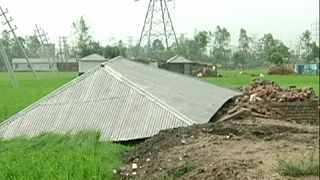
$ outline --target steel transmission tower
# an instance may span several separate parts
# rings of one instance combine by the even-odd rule
[[[139,47],[148,51],[152,49],[154,41],[156,40],[160,40],[165,49],[167,49],[174,45],[177,47],[179,47],[178,41],[174,28],[167,4],[167,2],[172,1],[170,0],[150,0],[143,27],[139,41],[138,46]]]

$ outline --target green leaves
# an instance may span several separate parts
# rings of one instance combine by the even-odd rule
[[[314,42],[312,42],[311,37],[311,32],[307,30],[301,35],[300,40],[300,56],[303,61],[307,63],[310,63],[317,62],[317,59],[319,59],[319,46]]]
[[[260,39],[260,49],[262,57],[263,58],[270,63],[278,65],[279,64],[283,64],[289,61],[289,58],[291,54],[288,47],[280,40],[276,39],[274,39],[272,34],[268,33],[270,34],[265,34],[263,38]]]

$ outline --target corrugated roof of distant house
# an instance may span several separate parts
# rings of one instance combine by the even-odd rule
[[[49,63],[49,62],[48,58],[29,58],[29,61],[32,63],[36,63],[40,64],[41,63],[45,64]],[[12,63],[15,64],[25,64],[23,63],[27,64],[27,60],[24,58],[13,58]]]
[[[54,132],[59,133],[74,132],[86,130],[97,130],[101,132],[101,140],[106,141],[122,141],[138,139],[150,137],[158,133],[160,130],[204,123],[208,122],[211,118],[225,102],[234,96],[239,94],[238,92],[200,81],[196,79],[127,60],[121,57],[118,57],[99,66],[79,77],[20,112],[4,122],[0,126],[0,137],[9,138],[24,136],[30,137],[38,135],[45,132]]]
[[[177,55],[171,58],[166,61],[168,63],[195,63],[193,61],[189,60],[182,56]]]
[[[104,62],[108,60],[104,57],[100,55],[95,53],[96,54],[92,54],[87,56],[80,59],[78,60],[81,61],[99,61]]]

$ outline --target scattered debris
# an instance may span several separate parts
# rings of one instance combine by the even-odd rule
[[[281,117],[282,113],[279,109],[270,106],[270,103],[292,102],[303,101],[308,101],[316,99],[315,92],[312,88],[297,88],[292,85],[291,87],[287,88],[282,88],[278,85],[272,81],[257,79],[253,81],[252,85],[248,87],[243,87],[239,89],[243,94],[234,98],[234,103],[222,109],[224,115],[217,121],[224,121],[232,118],[241,117],[244,115],[248,115],[248,112],[255,116],[266,118],[277,118]]]
[[[132,165],[132,169],[135,170],[139,167],[138,166],[137,163],[133,163]]]

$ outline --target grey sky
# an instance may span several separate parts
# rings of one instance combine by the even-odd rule
[[[288,45],[292,47],[293,43],[297,40],[300,34],[307,29],[311,29],[311,24],[314,23],[319,15],[319,0],[213,0],[176,0],[175,7],[173,3],[169,4],[173,21],[177,34],[185,33],[188,38],[194,35],[195,29],[200,30],[209,30],[214,31],[216,26],[219,25],[227,28],[231,35],[232,40],[232,44],[237,44],[240,28],[246,29],[249,35],[255,34],[259,37],[266,33],[271,33],[277,38],[281,39]],[[45,0],[2,0],[0,5],[3,9],[8,8],[9,14],[14,19],[13,24],[18,26],[18,34],[21,35],[33,34],[35,27],[35,23],[42,27],[47,31],[52,42],[56,42],[58,36],[68,36],[71,32],[71,24],[79,19],[83,15],[91,28],[91,33],[95,39],[104,44],[120,39],[127,41],[129,36],[133,36],[135,40],[139,37],[149,0],[140,0],[138,3],[133,0]],[[0,24],[1,32],[5,27]],[[111,40],[112,36],[115,40]]]

